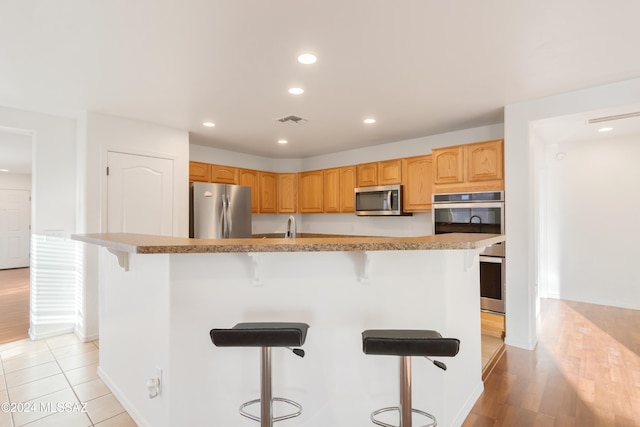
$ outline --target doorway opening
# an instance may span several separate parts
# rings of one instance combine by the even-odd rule
[[[30,325],[30,262],[32,171],[32,132],[0,127],[0,344],[28,338]]]

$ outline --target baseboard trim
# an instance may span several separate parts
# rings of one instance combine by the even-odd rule
[[[74,332],[82,342],[87,342],[94,341],[99,339],[99,334],[95,334],[86,336],[82,334],[80,330],[78,328],[74,328]]]
[[[97,370],[97,373],[99,377],[116,398],[133,420],[139,427],[153,427],[147,421],[135,408],[128,399],[126,399],[121,391],[114,383],[106,373],[102,369],[100,365]]]
[[[473,407],[483,392],[484,390],[484,383],[481,381],[479,381],[473,391],[456,417],[452,422],[451,426],[456,427],[461,427],[473,408]]]

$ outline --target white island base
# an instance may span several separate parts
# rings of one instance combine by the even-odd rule
[[[432,329],[461,340],[460,353],[454,358],[441,358],[449,367],[445,373],[423,358],[413,358],[413,407],[435,414],[441,427],[461,425],[482,391],[481,366],[479,272],[478,255],[481,249],[262,253],[128,254],[128,271],[119,265],[116,257],[102,247],[100,287],[100,376],[140,427],[256,426],[260,424],[238,415],[239,404],[259,397],[260,350],[256,348],[216,348],[208,336],[211,328],[229,328],[239,322],[266,321],[307,322],[310,326],[303,359],[282,348],[273,348],[273,395],[301,402],[304,411],[300,417],[279,422],[276,426],[373,426],[368,417],[373,410],[399,404],[399,357],[365,355],[362,350],[361,332],[366,329]],[[161,392],[157,398],[149,398],[146,381],[161,375]],[[391,414],[386,422],[398,423]]]

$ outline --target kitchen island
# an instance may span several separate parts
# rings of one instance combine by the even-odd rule
[[[228,328],[239,322],[266,321],[296,321],[310,324],[303,360],[282,348],[272,352],[274,396],[289,398],[303,404],[303,415],[277,424],[283,426],[370,426],[369,415],[372,410],[398,404],[398,358],[366,355],[362,352],[361,332],[366,329],[433,329],[462,341],[458,356],[442,360],[450,367],[445,373],[421,358],[413,362],[413,406],[435,414],[441,426],[460,426],[483,389],[481,373],[479,266],[478,254],[484,247],[506,240],[502,235],[453,234],[407,238],[358,237],[342,238],[256,239],[205,240],[128,234],[90,234],[72,236],[75,240],[102,246],[100,261],[100,376],[139,425],[157,427],[188,426],[257,425],[237,414],[240,403],[259,397],[259,350],[254,348],[215,348],[209,339],[210,328]],[[160,377],[160,395],[150,399],[147,382]]]

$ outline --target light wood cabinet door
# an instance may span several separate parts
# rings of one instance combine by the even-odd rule
[[[259,175],[260,197],[260,213],[277,213],[278,202],[277,191],[278,182],[277,178],[277,174],[269,172],[260,172]]]
[[[490,181],[503,180],[503,140],[495,140],[479,143],[470,144],[465,146],[465,156],[467,167],[467,182]]]
[[[356,167],[353,166],[340,167],[340,212],[345,213],[354,212],[355,208],[354,194],[354,190],[356,186]]]
[[[252,196],[252,213],[260,213],[260,186],[259,171],[255,170],[243,169],[239,169],[239,185],[247,186],[251,186]]]
[[[323,184],[324,174],[322,170],[315,171],[303,172],[299,174],[299,189],[298,193],[299,207],[299,213],[323,213]]]
[[[238,168],[227,166],[217,165],[211,164],[211,178],[210,182],[216,183],[235,184],[239,184],[239,172]]]
[[[189,182],[210,182],[210,164],[198,162],[194,162],[190,161],[189,164]]]
[[[282,173],[277,175],[278,185],[277,209],[278,213],[297,213],[297,173]]]
[[[402,180],[402,176],[401,171],[402,170],[401,163],[402,165],[401,159],[395,159],[386,161],[378,162],[378,185],[383,185],[400,184]]]
[[[340,168],[333,168],[331,169],[324,170],[323,189],[323,204],[324,212],[329,213],[336,213],[340,212]]]
[[[357,165],[357,186],[359,187],[374,186],[378,185],[378,163],[377,162],[371,163]]]
[[[433,149],[433,193],[491,191],[504,191],[504,177],[503,140],[499,139],[451,147]]]
[[[434,184],[455,184],[464,182],[464,153],[463,146],[456,146],[452,147],[432,149],[434,176],[433,180]]]
[[[431,155],[425,155],[402,159],[403,207],[405,212],[423,212],[432,210],[432,200],[433,164]]]

